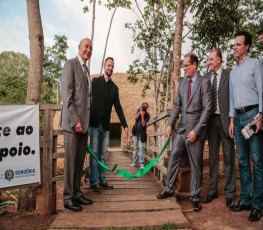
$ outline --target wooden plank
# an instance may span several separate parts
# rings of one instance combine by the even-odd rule
[[[88,195],[84,190],[84,195],[91,199],[95,202],[115,202],[134,201],[151,201],[156,200],[156,194],[117,194],[97,194],[89,192]],[[168,199],[169,200],[173,198]]]
[[[63,135],[63,130],[53,130],[53,135],[59,136],[57,135]]]
[[[173,210],[177,209],[181,210],[181,208],[176,202],[174,197],[173,199],[167,200],[160,200],[140,201],[132,201],[114,202],[110,202],[106,201],[104,202],[94,203],[93,205],[83,206],[83,212],[121,212],[150,211]]]
[[[51,110],[45,110],[44,113],[44,119],[43,142],[42,171],[42,193],[46,195],[54,193],[53,192],[52,184],[52,180],[53,164],[52,166],[53,160],[53,111]]]
[[[122,212],[124,213],[116,212],[99,212],[99,216],[97,212],[85,212],[77,213],[67,212],[59,214],[50,227],[50,229],[64,228],[76,228],[76,225],[78,228],[93,229],[104,229],[113,227],[118,228],[130,228],[128,229],[137,228],[147,228],[161,229],[163,225],[171,222],[175,224],[181,228],[188,228],[189,224],[187,220],[180,210],[164,210],[166,211],[152,212],[128,212],[130,213]]]
[[[62,105],[54,104],[40,104],[40,111],[51,110],[56,111],[60,111],[62,107]]]
[[[42,184],[38,183],[34,183],[30,184],[27,184],[23,185],[15,186],[4,188],[0,188],[0,192],[5,191],[9,191],[18,189],[27,188],[32,186],[33,187],[39,186]]]
[[[155,167],[161,172],[165,175],[167,174],[167,168],[161,164],[162,163],[157,162],[154,167]],[[153,158],[152,158],[147,155],[146,154],[145,158],[147,161],[151,161]]]
[[[163,112],[159,114],[157,114],[159,115],[150,120],[147,124],[147,126],[153,125],[155,123],[165,118],[170,116],[170,111],[172,110],[167,110]]]
[[[166,132],[153,132],[155,133],[147,134],[149,138],[150,137],[163,136],[167,135],[166,134]]]
[[[52,154],[53,159],[64,158],[65,154],[65,152],[60,152],[58,153],[56,152]]]

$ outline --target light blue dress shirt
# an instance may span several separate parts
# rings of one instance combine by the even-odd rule
[[[238,109],[242,107],[259,104],[259,112],[262,112],[262,102],[263,94],[262,96],[263,82],[263,63],[258,59],[247,56],[238,63],[230,73],[229,91],[230,95],[230,106],[229,117],[234,117],[234,109]]]

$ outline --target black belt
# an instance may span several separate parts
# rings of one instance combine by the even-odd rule
[[[251,105],[239,108],[240,109],[236,109],[234,110],[238,113],[236,114],[243,114],[253,109],[258,107],[258,104],[254,105]]]

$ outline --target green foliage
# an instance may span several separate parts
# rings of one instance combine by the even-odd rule
[[[189,26],[192,31],[192,37],[191,35],[193,49],[200,58],[201,60],[201,66],[205,71],[206,55],[213,47],[221,48],[227,56],[226,59],[227,60],[226,65],[229,69],[233,67],[234,60],[232,48],[234,35],[238,30],[245,30],[251,33],[254,37],[255,44],[252,46],[251,55],[259,58],[263,57],[262,49],[259,49],[259,45],[257,41],[256,29],[259,22],[260,14],[262,17],[263,7],[263,0],[213,0],[205,1],[201,0],[191,1],[190,9],[193,15],[194,22],[192,24],[188,23]]]
[[[45,47],[44,55],[44,59],[43,68],[44,66],[43,77],[42,90],[41,99],[41,103],[46,104],[44,103],[55,104],[60,102],[60,77],[62,73],[63,67],[63,65],[67,59],[66,54],[67,48],[68,48],[66,36],[62,35],[63,36],[55,35],[54,39],[55,43],[50,47]]]
[[[26,102],[27,88],[27,80],[29,65],[29,60],[27,56],[23,54],[9,51],[4,52],[0,53],[0,104],[23,104]]]
[[[137,20],[134,24],[126,24],[126,27],[132,30],[134,44],[132,48],[133,53],[135,49],[140,51],[141,53],[139,58],[133,61],[132,65],[130,65],[128,71],[129,75],[128,80],[134,83],[138,81],[144,82],[144,88],[142,92],[142,96],[145,96],[147,90],[151,88],[152,82],[154,82],[154,90],[156,94],[155,100],[157,105],[159,93],[161,97],[161,103],[164,102],[166,86],[167,81],[166,80],[169,70],[169,62],[171,58],[172,52],[170,52],[173,44],[175,23],[175,15],[176,5],[175,1],[161,0],[157,1],[148,1],[142,13],[142,18]],[[160,82],[163,82],[162,87],[160,87]]]
[[[104,0],[106,1],[99,0],[89,0],[89,6],[87,5],[86,4],[83,8],[83,11],[84,13],[88,13],[90,9],[90,4],[91,5],[92,5],[94,1],[97,1],[98,3],[98,5],[102,5],[102,4],[107,8],[110,10],[116,8],[116,7],[120,7],[128,9],[131,9],[132,1],[128,0]],[[79,0],[82,1],[83,3],[83,0]]]
[[[13,205],[11,206],[16,206],[17,205],[17,201],[3,201],[5,202],[0,202],[0,216],[3,212],[4,213],[6,207],[10,206]]]

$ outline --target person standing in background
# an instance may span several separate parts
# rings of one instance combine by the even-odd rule
[[[150,120],[150,116],[147,110],[148,108],[148,104],[147,102],[143,102],[141,106],[137,111],[136,115],[135,116],[135,122],[134,126],[132,130],[133,138],[133,162],[130,166],[134,167],[138,162],[142,170],[144,168],[145,154],[145,144],[147,140],[146,126],[148,121]]]

